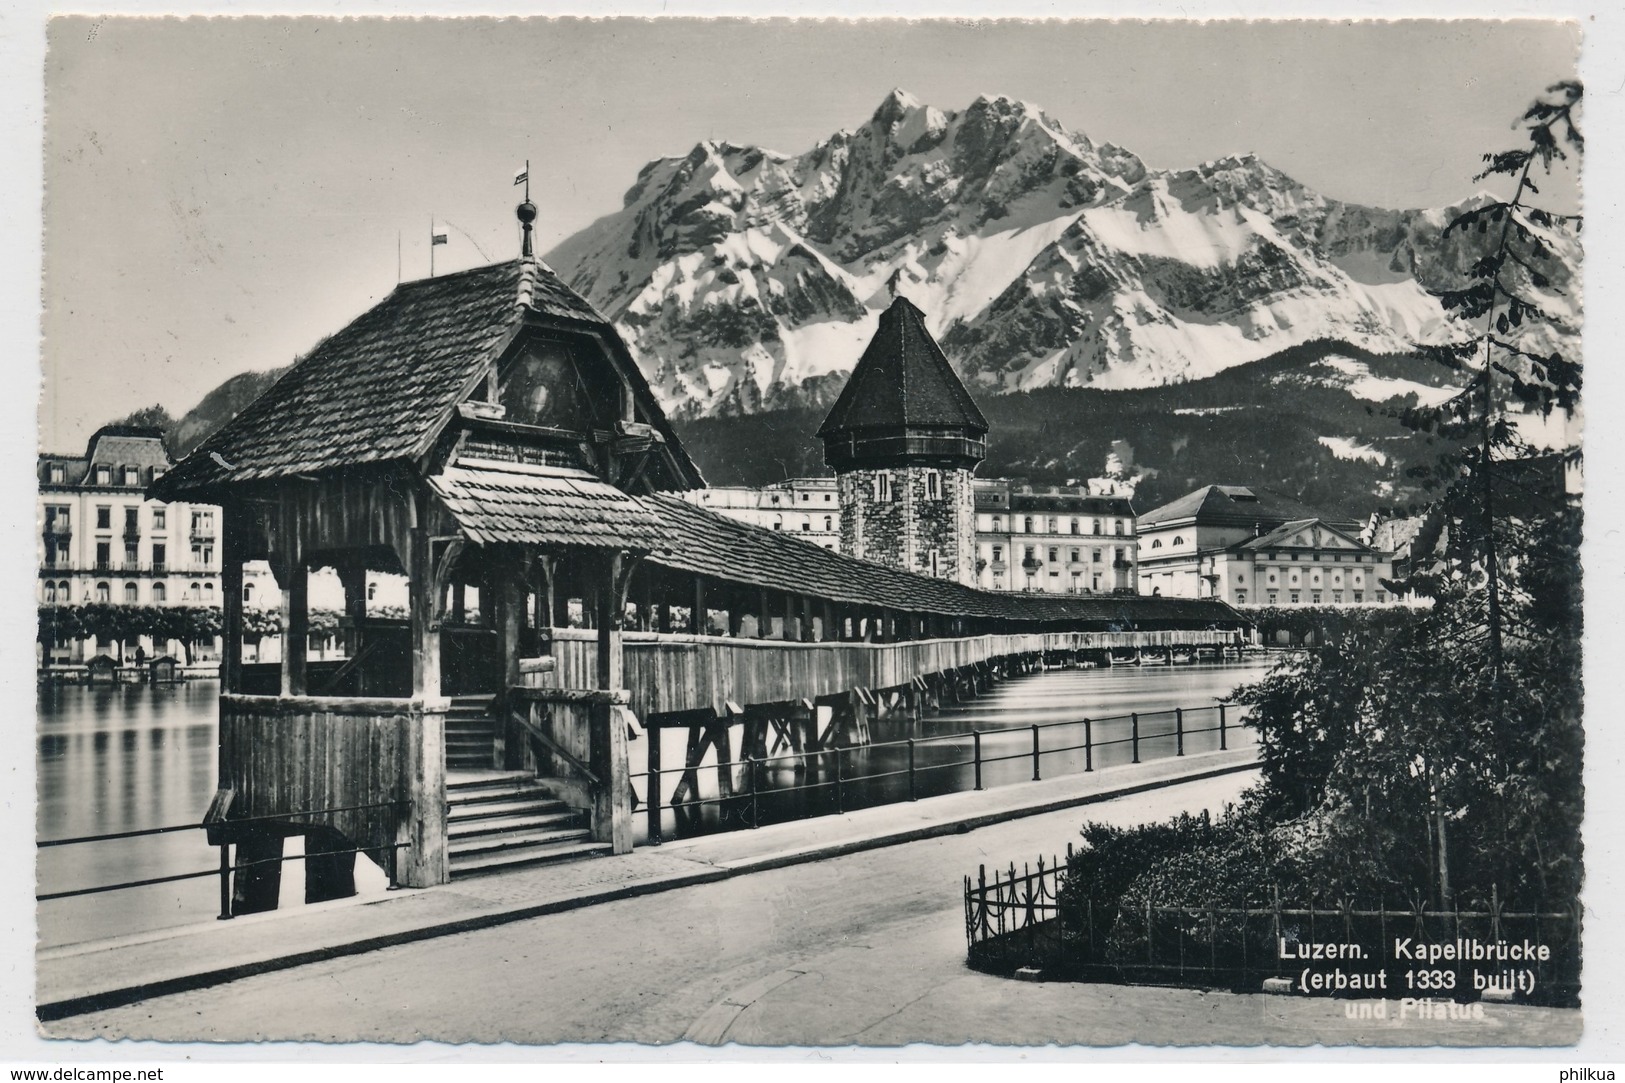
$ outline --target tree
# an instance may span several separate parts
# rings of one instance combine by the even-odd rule
[[[1561,257],[1576,249],[1581,216],[1553,213],[1528,202],[1541,191],[1533,177],[1537,164],[1543,175],[1585,146],[1575,118],[1583,93],[1578,82],[1555,83],[1520,119],[1528,145],[1483,156],[1487,167],[1473,179],[1506,176],[1516,178],[1510,198],[1476,201],[1445,226],[1444,235],[1482,236],[1491,242],[1466,271],[1466,285],[1437,294],[1447,311],[1471,326],[1472,334],[1450,343],[1418,346],[1420,352],[1453,371],[1470,373],[1460,393],[1443,403],[1404,410],[1400,420],[1413,428],[1439,435],[1453,450],[1415,473],[1445,488],[1439,510],[1457,528],[1450,533],[1451,582],[1482,582],[1482,635],[1492,684],[1502,676],[1508,617],[1509,517],[1497,506],[1528,485],[1506,463],[1531,457],[1533,450],[1508,416],[1508,396],[1545,416],[1555,409],[1574,410],[1582,384],[1579,362],[1565,356],[1562,342],[1578,328]],[[1434,577],[1407,584],[1415,592],[1436,596],[1444,586]]]
[[[1441,494],[1429,513],[1442,527],[1442,560],[1401,584],[1433,602],[1401,624],[1359,626],[1280,667],[1254,687],[1264,776],[1263,805],[1273,816],[1302,825],[1322,880],[1354,892],[1398,892],[1449,906],[1460,896],[1555,903],[1578,892],[1580,880],[1581,754],[1579,510],[1563,496],[1562,462],[1533,448],[1518,430],[1513,404],[1541,416],[1578,406],[1580,365],[1563,354],[1576,329],[1578,310],[1566,266],[1578,257],[1579,217],[1535,207],[1536,177],[1584,146],[1574,118],[1582,96],[1578,83],[1552,86],[1520,119],[1528,146],[1485,156],[1484,176],[1509,175],[1516,185],[1509,199],[1476,199],[1447,225],[1444,232],[1472,246],[1462,286],[1439,294],[1443,305],[1472,330],[1453,343],[1423,348],[1434,359],[1465,375],[1460,392],[1442,404],[1405,410],[1400,420],[1435,437],[1447,450],[1420,472]]]

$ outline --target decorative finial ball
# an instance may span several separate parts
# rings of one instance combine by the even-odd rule
[[[518,205],[516,212],[519,221],[523,224],[528,226],[536,220],[537,216],[537,209],[534,204],[527,200]]]

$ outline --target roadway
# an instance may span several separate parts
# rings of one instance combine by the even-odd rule
[[[1047,1044],[1195,1043],[1544,1044],[1576,1040],[1580,1015],[1499,1005],[1482,1026],[1423,1034],[1396,1021],[1346,1020],[1342,1002],[1151,988],[1025,983],[973,973],[965,967],[961,876],[982,863],[1001,864],[1063,849],[1086,818],[1129,824],[1166,817],[1181,809],[1219,811],[1255,777],[1246,773],[1221,776],[982,828],[615,902],[242,979],[225,985],[62,1020],[48,1029],[61,1036],[238,1042],[260,1040],[522,1043],[594,1042],[891,1045],[913,1042]]]

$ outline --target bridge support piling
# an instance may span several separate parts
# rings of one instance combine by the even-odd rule
[[[273,911],[277,908],[281,879],[284,838],[279,834],[255,832],[240,838],[236,847],[236,864],[231,911],[234,916]]]

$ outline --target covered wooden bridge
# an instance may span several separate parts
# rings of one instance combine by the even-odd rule
[[[457,867],[632,846],[627,734],[643,726],[689,725],[699,754],[737,727],[747,747],[773,726],[798,743],[864,739],[866,710],[883,701],[916,711],[1048,655],[1146,649],[1219,649],[1236,643],[1244,620],[1220,603],[1145,598],[993,594],[852,559],[700,509],[667,494],[703,484],[613,327],[529,254],[525,256],[519,260],[407,284],[322,344],[154,486],[156,496],[223,506],[224,655],[220,710],[219,791],[209,814],[217,835],[238,844],[237,912],[274,907],[284,838],[305,836],[308,898],[349,894],[355,847],[372,854],[409,885],[444,883]],[[282,591],[284,659],[272,667],[242,665],[242,564],[267,559]],[[308,572],[332,566],[345,586],[347,660],[307,662]],[[367,571],[399,572],[410,580],[410,618],[390,621],[367,609]],[[817,705],[831,706],[840,725],[817,727]]]

